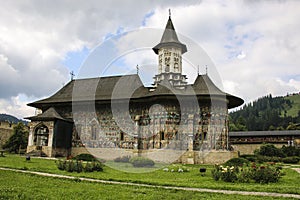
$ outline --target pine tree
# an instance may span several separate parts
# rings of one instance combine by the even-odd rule
[[[10,152],[18,153],[20,149],[23,149],[27,147],[28,139],[28,129],[23,123],[19,122],[14,128],[13,130],[13,134],[3,146],[3,148],[8,150]]]

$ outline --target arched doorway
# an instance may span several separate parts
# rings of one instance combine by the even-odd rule
[[[48,146],[48,143],[49,131],[48,127],[42,124],[37,127],[36,128],[34,132],[34,145],[37,146]]]

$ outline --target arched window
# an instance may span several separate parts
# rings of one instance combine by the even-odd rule
[[[91,132],[91,138],[92,140],[96,140],[97,138],[97,125],[95,124],[93,124],[91,128],[92,130],[91,129],[92,134]]]
[[[35,130],[34,135],[34,144],[37,146],[48,146],[48,143],[49,131],[48,127],[42,124],[43,125],[38,126]]]
[[[123,141],[124,139],[124,132],[121,132],[120,135],[120,141]]]
[[[161,135],[161,140],[164,140],[165,139],[165,135],[163,131],[162,130],[160,137]]]
[[[165,68],[165,72],[169,72],[170,69],[168,68],[170,68],[168,63]]]
[[[74,133],[75,133],[73,137],[74,140],[80,140],[80,136],[82,133],[82,125],[81,124],[77,124],[75,127],[75,129]]]

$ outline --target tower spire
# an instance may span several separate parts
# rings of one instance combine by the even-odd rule
[[[183,53],[187,52],[187,48],[185,44],[181,43],[178,38],[173,23],[171,19],[171,12],[169,8],[169,18],[166,25],[164,32],[161,39],[160,43],[153,47],[153,50],[157,55],[160,48],[161,49],[165,47],[175,47],[180,49],[181,50],[181,54],[185,54]]]
[[[170,84],[177,88],[183,89],[187,84],[186,80],[186,76],[182,74],[182,54],[187,53],[187,48],[185,44],[181,43],[178,38],[173,24],[171,18],[171,9],[169,9],[169,17],[164,31],[161,39],[160,43],[155,46],[153,50],[158,56],[158,62],[159,60],[158,69],[158,74],[154,78],[154,85],[158,85],[162,80],[166,80],[170,82]]]

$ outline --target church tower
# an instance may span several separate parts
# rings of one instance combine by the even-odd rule
[[[167,23],[162,37],[160,43],[155,46],[153,50],[158,56],[158,74],[154,78],[154,86],[157,86],[161,81],[166,80],[174,87],[179,89],[183,88],[187,84],[186,79],[186,75],[182,75],[182,56],[187,50],[186,45],[181,43],[178,39],[174,26],[171,19],[171,15],[169,13],[169,18]]]

